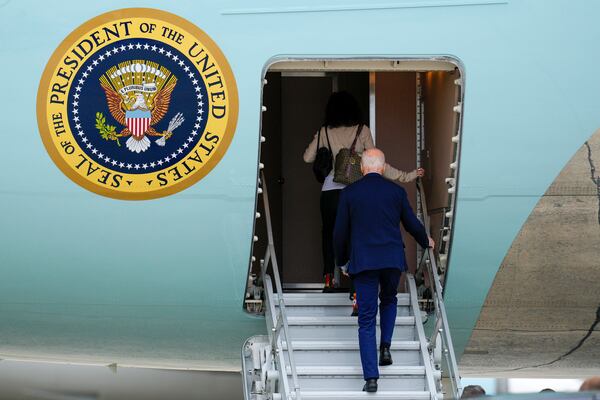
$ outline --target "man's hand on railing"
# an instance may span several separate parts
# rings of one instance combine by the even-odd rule
[[[340,271],[341,269],[342,274],[348,277],[349,276],[348,269],[348,263],[344,264],[346,265],[340,266],[339,265]]]
[[[434,248],[435,246],[435,242],[431,237],[427,238],[429,239],[429,246],[430,248]]]

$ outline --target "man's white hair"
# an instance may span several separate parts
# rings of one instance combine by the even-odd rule
[[[365,170],[373,170],[382,169],[385,164],[385,157],[382,151],[378,149],[372,148],[374,149],[368,149],[363,152],[361,160],[361,164]]]

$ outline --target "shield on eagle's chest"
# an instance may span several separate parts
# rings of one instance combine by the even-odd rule
[[[143,136],[150,125],[151,117],[151,111],[134,110],[136,111],[127,111],[125,114],[125,119],[127,127],[132,133],[134,137],[139,138]]]

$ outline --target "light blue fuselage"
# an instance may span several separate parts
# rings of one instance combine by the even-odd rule
[[[0,1],[0,70],[2,94],[0,101],[0,351],[2,357],[93,360],[141,365],[187,366],[211,369],[239,369],[242,340],[265,329],[263,320],[244,313],[242,306],[252,242],[259,148],[262,76],[266,67],[276,58],[413,57],[451,56],[463,62],[465,76],[460,171],[451,258],[445,299],[457,352],[463,351],[499,265],[528,214],[565,163],[600,124],[599,25],[600,3],[585,1],[510,0],[504,1],[436,0],[398,0],[375,3],[351,0],[276,2],[121,1],[85,2],[67,0],[52,4],[39,1]],[[182,16],[204,30],[221,47],[231,66],[239,90],[239,118],[233,142],[219,164],[202,181],[179,193],[158,200],[124,201],[98,196],[72,183],[53,163],[42,144],[36,122],[36,95],[41,74],[53,50],[75,27],[103,12],[126,7],[154,7]]]

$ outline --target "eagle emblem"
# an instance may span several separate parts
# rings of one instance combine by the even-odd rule
[[[160,122],[168,112],[172,94],[178,80],[168,69],[153,62],[141,60],[134,60],[121,63],[107,70],[100,78],[100,84],[105,94],[108,108],[114,120],[124,127],[119,132],[112,126],[106,124],[106,119],[102,113],[96,113],[96,127],[103,139],[116,141],[120,147],[120,138],[128,137],[126,144],[127,149],[136,153],[145,152],[151,145],[150,137],[160,137],[154,142],[159,146],[165,146],[166,140],[172,136],[175,129],[183,123],[184,119],[182,113],[177,113],[171,120],[166,131],[160,132],[153,127]]]

